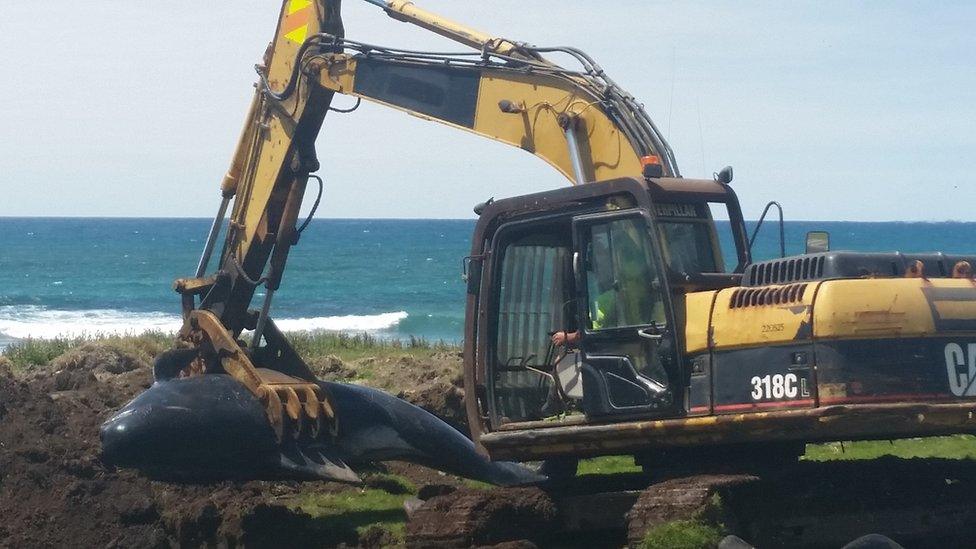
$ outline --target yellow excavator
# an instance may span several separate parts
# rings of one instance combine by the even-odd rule
[[[502,484],[538,481],[541,476],[504,461],[546,460],[550,477],[573,474],[578,457],[630,453],[649,466],[680,465],[739,455],[758,462],[795,459],[806,442],[910,437],[976,432],[976,255],[830,252],[826,234],[809,235],[807,254],[755,262],[729,167],[707,180],[682,178],[669,146],[641,105],[585,53],[573,47],[537,47],[475,31],[401,0],[366,0],[398,19],[471,47],[463,53],[422,52],[345,39],[338,0],[284,0],[275,36],[258,71],[259,80],[236,152],[221,185],[222,199],[195,275],[176,282],[184,316],[180,348],[162,356],[155,367],[156,384],[104,424],[102,438],[106,460],[152,472],[185,475],[275,476],[356,480],[350,462],[403,458]],[[365,388],[317,381],[269,315],[291,248],[298,244],[305,224],[299,213],[310,180],[323,193],[315,142],[326,117],[336,93],[370,101],[520,148],[547,162],[573,184],[567,188],[483,203],[465,266],[467,306],[464,340],[464,388],[472,443],[405,403]],[[546,58],[555,53],[574,61],[575,68],[563,68]],[[264,299],[255,311],[250,306],[258,288],[264,286]],[[715,223],[713,211],[728,217],[729,225]],[[213,269],[211,263],[221,234],[224,240]]]

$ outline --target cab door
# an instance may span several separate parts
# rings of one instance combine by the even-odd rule
[[[574,217],[574,271],[577,281],[577,308],[581,332],[580,347],[583,354],[583,407],[588,418],[621,415],[668,415],[680,407],[683,388],[673,309],[660,251],[653,236],[653,223],[644,211],[634,209]]]

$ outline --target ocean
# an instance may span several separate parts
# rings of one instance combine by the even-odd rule
[[[0,218],[0,348],[17,339],[141,332],[148,329],[175,330],[180,326],[180,303],[171,286],[174,279],[193,274],[210,222],[206,219],[31,218]],[[371,333],[382,338],[422,337],[432,340],[459,341],[463,335],[464,285],[461,280],[461,259],[469,253],[474,220],[315,220],[291,254],[281,290],[277,293],[271,314],[285,330],[324,330]],[[976,223],[927,223],[787,222],[786,229],[787,253],[802,253],[806,231],[829,230],[833,250],[976,253]],[[765,224],[756,243],[753,256],[762,259],[779,256],[778,232],[775,224]]]

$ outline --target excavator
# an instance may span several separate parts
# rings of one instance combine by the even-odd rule
[[[184,320],[178,347],[159,358],[154,367],[155,384],[105,423],[101,433],[105,461],[163,476],[327,479],[356,482],[353,464],[403,458],[496,484],[521,484],[574,474],[578,458],[629,453],[650,469],[736,458],[772,464],[795,460],[807,442],[906,438],[976,432],[976,255],[831,252],[826,234],[809,235],[807,254],[756,261],[729,167],[709,179],[682,178],[670,147],[641,104],[617,85],[591,57],[574,47],[539,47],[478,32],[401,0],[366,0],[391,16],[469,47],[460,53],[414,51],[346,39],[339,0],[284,0],[275,36],[259,66],[256,89],[233,160],[221,184],[221,202],[194,275],[176,281]],[[369,388],[317,380],[269,315],[290,252],[315,212],[303,221],[300,209],[311,181],[321,199],[323,183],[315,143],[327,116],[351,112],[333,105],[336,94],[374,103],[523,149],[548,163],[572,184],[564,188],[481,203],[465,271],[464,391],[470,439],[418,408]],[[564,68],[549,59],[555,55],[572,60],[574,68]],[[541,472],[513,462],[544,461]],[[252,309],[256,291],[263,287],[263,300]]]

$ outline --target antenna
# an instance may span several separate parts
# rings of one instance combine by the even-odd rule
[[[700,144],[702,167],[702,174],[707,174],[705,150],[703,134],[703,128],[701,111],[700,102],[700,95],[698,95],[696,99],[696,103],[697,109]]]
[[[676,76],[676,48],[673,44],[672,49],[672,59],[671,86],[668,110],[668,114],[667,139],[670,140],[671,125],[673,110],[673,104]]]

